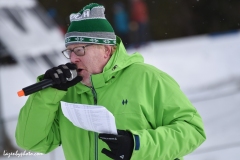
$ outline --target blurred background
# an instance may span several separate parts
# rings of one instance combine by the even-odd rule
[[[178,83],[202,116],[206,130],[207,140],[194,152],[186,156],[184,160],[239,160],[240,154],[240,127],[238,123],[240,119],[240,47],[240,13],[240,0],[214,0],[210,1],[196,0],[192,1],[174,0],[139,0],[105,1],[97,0],[93,2],[105,5],[105,13],[107,18],[113,26],[116,34],[120,36],[130,55],[138,51],[145,57],[145,62],[153,65],[171,75]],[[92,2],[87,0],[0,0],[0,160],[8,159],[8,153],[24,152],[16,144],[14,135],[19,111],[28,97],[17,97],[17,91],[36,82],[36,77],[45,72],[48,68],[68,62],[61,54],[61,50],[65,49],[64,36],[69,25],[69,14],[77,12],[84,6]],[[19,158],[28,160],[36,159],[43,160],[63,160],[64,158],[61,147],[46,155],[36,156],[25,156]],[[9,159],[19,159],[18,156],[11,155]]]

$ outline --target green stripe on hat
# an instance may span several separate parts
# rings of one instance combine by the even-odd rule
[[[70,36],[72,37],[68,37],[65,39],[65,43],[66,45],[80,43],[88,43],[101,44],[114,45],[116,44],[116,40],[114,39],[109,39],[103,38],[105,39],[100,38],[92,37],[74,36]]]

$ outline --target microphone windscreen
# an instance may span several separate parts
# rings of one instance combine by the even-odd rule
[[[77,70],[70,70],[71,74],[71,77],[69,78],[65,78],[68,80],[66,81],[70,81],[73,80],[76,76],[77,78]]]

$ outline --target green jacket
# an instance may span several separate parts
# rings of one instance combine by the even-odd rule
[[[61,91],[50,87],[35,93],[30,96],[20,112],[16,132],[16,140],[18,145],[23,148],[29,150],[44,153],[48,153],[60,145],[62,145],[66,160],[109,160],[109,158],[101,153],[102,148],[108,148],[106,144],[98,138],[98,133],[82,129],[75,126],[63,115],[60,105],[60,101],[85,104],[95,104],[105,106],[115,117],[117,129],[128,130],[133,134],[135,144],[131,160],[173,160],[176,158],[183,159],[182,157],[197,148],[206,138],[201,117],[191,103],[180,89],[177,83],[169,76],[165,73],[150,65],[143,63],[143,57],[138,53],[128,55],[120,39],[118,39],[117,49],[105,67],[103,73],[91,76],[93,88],[86,87],[80,83],[68,89],[68,91]]]

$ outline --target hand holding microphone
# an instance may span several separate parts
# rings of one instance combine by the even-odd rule
[[[69,87],[73,86],[82,80],[82,78],[78,76],[77,75],[77,68],[75,64],[71,63],[68,63],[64,65],[59,65],[58,67],[54,67],[46,71],[44,75],[43,79],[50,79],[53,81],[53,85],[52,87],[60,90],[64,90],[66,91]]]
[[[43,77],[43,78],[44,79],[39,82],[24,88],[20,91],[19,90],[18,95],[19,97],[24,95],[26,96],[33,93],[43,89],[51,86],[56,89],[61,90],[67,91],[68,88],[75,85],[82,80],[82,77],[78,76],[77,75],[77,67],[75,64],[71,63],[68,63],[64,65],[59,65],[58,67],[54,67],[46,71]]]

